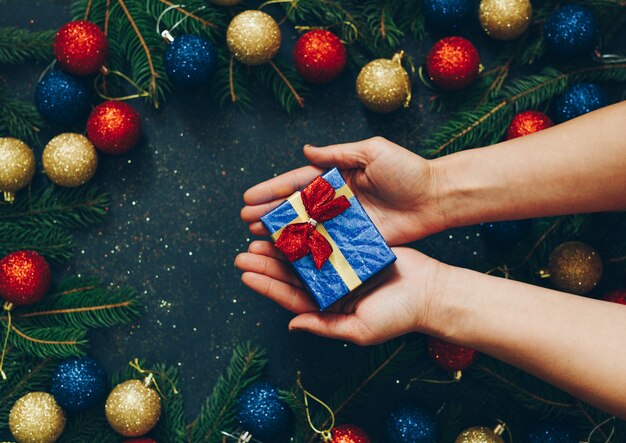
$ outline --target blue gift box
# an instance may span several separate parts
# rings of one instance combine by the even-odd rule
[[[336,198],[344,194],[350,203],[350,207],[336,217],[318,224],[315,229],[323,235],[331,244],[333,251],[328,261],[318,271],[310,254],[292,263],[293,267],[301,280],[316,300],[322,310],[324,310],[388,266],[397,259],[361,205],[348,186],[337,168],[333,168],[321,175],[336,191]],[[276,241],[282,229],[289,224],[307,222],[309,218],[301,203],[300,192],[296,192],[287,200],[261,218],[261,219]]]

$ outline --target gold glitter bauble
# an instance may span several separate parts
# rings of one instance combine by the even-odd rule
[[[60,186],[73,187],[79,186],[90,180],[96,171],[98,160],[97,154],[95,148],[88,138],[82,135],[74,133],[64,133],[53,138],[46,146],[43,153],[43,167],[45,172],[51,181]]]
[[[460,434],[455,441],[455,443],[504,443],[502,437],[489,428],[480,426],[472,427],[465,430]]]
[[[30,147],[23,142],[17,139],[8,137],[0,137],[0,192],[3,192],[6,200],[12,201],[15,193],[29,184],[35,172],[35,167],[36,163],[34,154]]]
[[[121,435],[129,437],[140,436],[149,432],[157,423],[160,417],[161,411],[161,402],[159,396],[155,390],[147,386],[146,383],[138,380],[129,380],[118,385],[112,390],[107,399],[105,407],[106,418],[113,429]]]
[[[233,6],[238,4],[243,0],[209,0],[213,3],[220,6]]]
[[[532,16],[532,6],[530,0],[481,0],[479,8],[479,17],[481,25],[486,33],[494,39],[507,41],[518,37],[525,32],[530,24]]]
[[[409,77],[401,62],[401,56],[397,55],[392,59],[379,59],[371,61],[362,68],[356,80],[356,86],[357,94],[360,100],[365,107],[372,111],[382,113],[387,113],[395,110],[403,106],[408,106],[411,94],[411,87]]]
[[[263,64],[271,60],[279,50],[281,41],[281,33],[278,25],[274,19],[269,15],[261,11],[255,10],[247,10],[235,16],[230,23],[228,27],[226,36],[228,48],[236,59],[242,63],[248,65],[258,65]]]
[[[561,244],[554,249],[549,257],[548,270],[552,284],[559,290],[580,295],[585,294],[594,289],[601,279],[603,271],[603,266],[602,261],[598,253],[592,247],[585,243],[578,241],[573,241]]]
[[[60,437],[63,432],[66,421],[65,414],[52,395],[45,392],[32,392],[25,395],[16,401],[9,414],[9,427],[13,436],[18,443],[53,443]]]

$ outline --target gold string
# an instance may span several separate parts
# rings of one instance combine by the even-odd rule
[[[260,10],[266,6],[273,4],[288,3],[291,5],[290,10],[286,14],[277,24],[280,26],[287,20],[289,12],[293,9],[299,0],[268,0],[260,5],[257,10]]]
[[[396,62],[403,70],[402,60],[404,59],[405,53],[403,50],[400,50],[394,54],[392,58],[392,61]],[[410,80],[406,86],[406,98],[404,103],[404,107],[408,109],[412,97],[411,88]],[[414,70],[414,66],[412,69]]]
[[[115,70],[111,70],[105,67],[103,67],[98,75],[94,80],[94,85],[96,92],[98,96],[106,100],[127,100],[137,98],[150,96],[149,92],[144,90],[135,82],[129,77],[123,73],[119,71]],[[125,80],[139,91],[138,93],[130,95],[119,97],[112,97],[107,95],[101,91],[98,85],[98,81],[106,76],[112,74],[117,75]]]
[[[332,28],[336,26],[345,25],[351,28],[352,32],[351,38],[348,40],[339,39],[343,44],[347,45],[351,44],[358,39],[359,33],[358,29],[355,24],[349,21],[344,21],[342,22],[324,26],[316,26],[298,25],[294,26],[294,29],[299,32],[322,29],[320,30],[327,30]]]
[[[299,370],[297,373],[297,383],[301,390],[303,391],[306,415],[309,425],[314,432],[321,435],[322,441],[328,442],[332,440],[332,430],[334,427],[335,421],[335,417],[333,412],[331,408],[321,400],[317,397],[312,394],[304,388],[301,379],[301,373]],[[309,398],[313,400],[319,404],[329,412],[331,421],[329,428],[321,430],[316,427],[312,422],[309,405]]]
[[[2,350],[2,353],[0,357],[0,375],[3,380],[7,380],[7,376],[3,369],[3,365],[5,357],[8,344],[8,340],[12,325],[12,320],[11,311],[13,307],[13,304],[9,302],[5,302],[3,305],[3,310],[7,312],[7,329]]]
[[[129,362],[129,365],[140,373],[143,374],[148,374],[146,378],[144,379],[144,383],[148,386],[152,383],[160,396],[167,400],[167,398],[158,385],[156,380],[154,371],[144,369],[140,366],[138,357],[133,360]],[[177,396],[178,392],[173,382],[167,375],[163,373],[159,373],[159,375],[166,379],[170,385],[174,394]]]

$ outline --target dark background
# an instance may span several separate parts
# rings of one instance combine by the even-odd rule
[[[182,376],[182,389],[189,421],[195,416],[230,357],[234,345],[249,340],[267,349],[270,359],[266,378],[285,388],[293,385],[297,369],[302,370],[307,387],[322,398],[328,397],[367,358],[368,350],[344,343],[286,331],[291,314],[244,287],[233,264],[236,254],[246,249],[252,238],[239,218],[243,192],[253,184],[305,163],[300,148],[306,143],[321,145],[358,140],[380,134],[410,149],[416,149],[423,134],[427,134],[442,121],[442,116],[427,112],[428,92],[415,82],[412,108],[389,115],[372,115],[359,104],[354,87],[355,72],[347,72],[330,85],[313,88],[314,94],[306,99],[306,108],[290,117],[263,91],[257,92],[254,110],[244,114],[232,107],[219,108],[205,91],[190,95],[174,91],[158,111],[133,100],[143,118],[143,141],[132,153],[119,157],[102,156],[95,182],[112,195],[111,213],[103,226],[79,234],[76,258],[70,266],[58,272],[98,276],[107,281],[136,288],[144,295],[145,313],[138,323],[92,334],[92,353],[111,372],[124,366],[131,358],[140,357],[179,366]],[[482,397],[476,388],[466,384],[445,387],[423,384],[406,395],[404,379],[390,387],[363,412],[362,426],[378,436],[386,409],[407,395],[419,400],[435,411],[449,395],[464,398],[473,407],[466,411],[467,425],[492,424],[494,417],[481,410]],[[424,252],[450,264],[485,270],[491,265],[477,226],[441,233],[416,244]],[[69,20],[69,1],[0,0],[0,26],[15,25],[33,30],[58,28]],[[2,73],[26,100],[32,100],[34,87],[45,65],[1,67]],[[498,44],[477,32],[470,32],[488,69],[489,58],[498,51]],[[430,37],[419,46],[407,41],[404,48],[419,64],[434,40]],[[288,59],[296,37],[285,27],[280,57]],[[42,133],[43,144],[59,131]],[[614,87],[614,99],[618,99],[622,89]]]

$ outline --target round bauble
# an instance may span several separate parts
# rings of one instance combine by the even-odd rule
[[[251,433],[255,439],[273,441],[275,437],[285,431],[290,424],[291,418],[288,408],[280,398],[278,388],[267,382],[259,382],[251,385],[244,390],[238,398],[236,408],[238,420],[243,430]]]
[[[34,153],[30,147],[20,140],[9,137],[0,137],[0,177],[0,192],[4,193],[5,200],[13,201],[14,193],[25,187],[30,183],[35,172],[36,163]]]
[[[475,0],[422,0],[421,7],[427,25],[439,31],[444,32],[453,31],[465,26],[472,16],[475,11]]]
[[[491,429],[486,427],[478,426],[476,427],[472,427],[465,430],[460,434],[455,441],[455,443],[505,443],[501,436],[496,433]]]
[[[363,67],[358,75],[356,82],[356,88],[358,97],[363,105],[368,109],[375,112],[384,113],[392,112],[403,106],[407,107],[411,97],[411,86],[408,74],[402,65],[399,55],[392,59],[378,59],[370,62]]]
[[[564,59],[588,56],[592,53],[598,43],[599,31],[598,23],[590,9],[586,7],[578,5],[565,5],[550,14],[544,26],[544,40],[548,51],[553,55]]]
[[[603,300],[624,305],[626,305],[626,289],[620,288],[609,291],[602,296]]]
[[[109,46],[107,38],[103,31],[96,25],[91,22],[83,20],[77,20],[68,23],[60,28],[55,37],[53,44],[53,48],[54,54],[61,68],[70,73],[78,75],[87,75],[95,73],[103,66],[107,59]]]
[[[371,443],[371,440],[365,431],[359,427],[354,425],[348,424],[343,424],[334,427],[332,431],[332,438],[329,443]]]
[[[20,250],[7,254],[0,262],[0,296],[4,301],[19,306],[31,305],[41,300],[47,293],[51,287],[52,277],[51,270],[45,258],[34,251],[28,250]]]
[[[561,123],[601,108],[609,105],[608,98],[604,91],[599,85],[584,82],[572,85],[562,94],[555,99],[552,114],[556,123]]]
[[[105,412],[107,420],[113,429],[118,433],[124,436],[131,437],[140,436],[149,432],[157,423],[160,417],[161,411],[161,403],[160,398],[156,391],[148,386],[148,383],[137,380],[129,380],[116,386],[110,393],[106,401],[105,408]]]
[[[242,0],[210,0],[211,2],[212,3],[213,3],[220,6],[233,6],[238,4],[241,3]]]
[[[104,399],[108,389],[106,375],[101,365],[95,359],[88,357],[82,357],[80,358],[72,358],[62,361],[57,367],[52,377],[51,384],[51,393],[62,408],[69,411],[78,411],[91,407]]]
[[[599,282],[602,276],[603,270],[603,266],[601,258],[594,248],[587,244],[579,241],[570,241],[562,244],[556,247],[549,256],[548,271],[551,283],[559,290],[580,295],[585,294],[593,290]]]
[[[124,440],[124,442],[122,443],[158,443],[157,441],[151,438],[146,438],[140,437],[142,438],[136,438]]]
[[[261,11],[255,10],[247,10],[235,16],[230,23],[227,30],[226,38],[228,47],[235,59],[246,65],[259,65],[269,62],[276,54],[280,48],[281,38],[281,33],[278,25],[274,19],[269,15]]]
[[[385,424],[385,429],[388,443],[431,443],[435,441],[437,436],[436,419],[433,415],[428,413],[418,406],[411,404],[405,404],[397,407],[391,411],[387,417]]]
[[[139,113],[130,105],[121,101],[107,101],[94,108],[89,117],[87,123],[87,133],[88,137],[98,149],[105,153],[116,155],[126,153],[137,144],[141,136],[141,121]]]
[[[523,34],[531,23],[532,13],[532,6],[530,0],[481,0],[479,7],[479,19],[484,31],[491,37],[497,40],[509,41],[516,38]]]
[[[338,37],[330,31],[318,29],[307,32],[297,40],[293,53],[294,66],[302,78],[312,83],[319,84],[330,82],[340,75],[344,69],[346,62],[346,49],[344,45]]]
[[[541,112],[532,110],[527,110],[519,113],[514,116],[507,130],[506,135],[507,140],[531,134],[553,126],[552,120],[545,114]]]
[[[215,71],[217,66],[217,54],[211,43],[205,38],[193,35],[187,34],[175,38],[168,46],[166,50],[164,59],[165,63],[165,69],[170,80],[179,86],[192,87],[207,85]]]
[[[85,117],[89,111],[90,107],[90,91],[89,84],[80,78],[59,70],[52,70],[42,77],[37,86],[35,92],[35,104],[40,114],[48,121],[55,124],[64,125],[69,125],[78,121]]]
[[[574,425],[567,422],[541,422],[530,428],[525,440],[526,443],[578,443],[582,440],[577,437],[577,433]]]
[[[523,239],[530,231],[532,226],[532,219],[526,219],[524,220],[506,221],[492,222],[488,222],[481,224],[482,232],[484,238],[491,246],[508,247]]]
[[[432,360],[438,364],[444,369],[454,374],[460,378],[460,372],[470,367],[475,359],[476,350],[447,342],[433,337],[429,337],[427,343],[427,349]]]
[[[98,163],[98,157],[95,148],[89,139],[82,135],[74,133],[66,133],[55,136],[45,147],[42,158],[43,167],[46,174],[52,182],[58,185],[68,187],[76,187],[85,183],[91,179],[96,171]]]
[[[436,87],[446,90],[460,90],[470,85],[478,77],[481,67],[478,51],[471,42],[461,37],[455,36],[450,36],[442,39],[435,43],[428,53],[425,66],[428,77]]]
[[[45,392],[31,392],[18,399],[11,409],[9,415],[9,427],[13,436],[18,443],[53,443],[60,437],[63,432],[66,422],[65,413],[57,403],[52,395]]]

